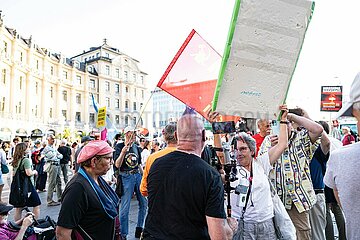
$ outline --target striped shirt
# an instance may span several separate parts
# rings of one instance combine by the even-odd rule
[[[293,132],[289,139],[288,146],[285,150],[280,158],[274,163],[273,168],[270,172],[270,177],[272,184],[276,185],[277,193],[284,204],[286,209],[290,210],[293,203],[300,214],[301,213],[310,209],[316,202],[316,196],[312,184],[309,164],[318,145],[318,142],[312,145],[308,130],[303,129],[298,132]],[[271,146],[270,136],[267,136],[260,148],[260,155],[267,151]]]

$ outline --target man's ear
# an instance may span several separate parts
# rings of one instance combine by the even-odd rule
[[[177,131],[175,131],[174,134],[175,140],[178,140]]]
[[[205,142],[206,140],[206,134],[205,130],[206,129],[202,130],[202,141]]]

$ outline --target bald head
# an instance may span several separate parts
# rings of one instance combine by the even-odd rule
[[[184,114],[179,120],[177,124],[177,131],[178,145],[178,149],[196,153],[198,155],[200,155],[205,143],[205,132],[203,123],[200,118],[193,114]]]

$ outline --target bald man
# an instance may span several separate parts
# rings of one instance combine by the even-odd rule
[[[148,205],[149,207],[143,235],[145,239],[231,239],[232,232],[226,221],[226,215],[224,209],[224,190],[219,173],[200,158],[205,142],[205,131],[202,120],[193,114],[185,114],[178,120],[176,136],[178,140],[178,146],[177,150],[157,159],[153,164],[148,175]]]

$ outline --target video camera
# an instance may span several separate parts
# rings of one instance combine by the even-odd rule
[[[222,149],[224,156],[224,163],[223,163],[225,174],[225,181],[224,188],[227,195],[227,213],[230,218],[231,216],[231,209],[230,196],[230,192],[236,188],[231,187],[230,183],[237,180],[236,173],[236,162],[232,146],[233,142],[236,132],[235,124],[232,120],[227,122],[212,122],[213,134],[228,134],[227,142],[222,142]]]

